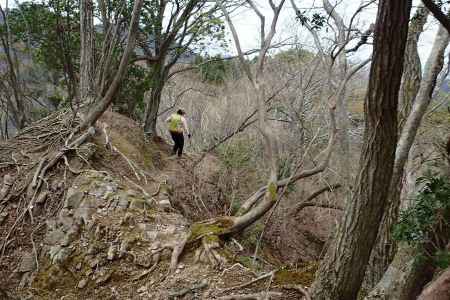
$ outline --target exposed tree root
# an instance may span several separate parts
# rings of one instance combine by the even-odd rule
[[[275,272],[273,271],[270,272],[265,274],[264,274],[248,282],[232,287],[225,289],[221,292],[228,292],[232,290],[245,288],[259,281],[273,276]]]
[[[201,245],[196,251],[194,257],[194,263],[205,262],[210,263],[214,267],[219,268],[227,262],[225,258],[221,256],[218,250],[220,248],[220,244],[219,237],[215,235],[206,235],[201,238]]]
[[[238,294],[226,296],[218,298],[220,300],[266,300],[282,296],[282,293],[278,292],[259,292],[261,293],[245,294]]]
[[[116,147],[113,145],[112,141],[109,136],[107,130],[108,125],[105,123],[101,123],[103,128],[103,132],[105,136],[105,146],[110,148],[113,151],[117,153],[122,156],[122,157],[127,163],[130,167],[130,168],[133,172],[137,180],[140,181],[143,179],[146,184],[148,183],[147,179],[146,172],[139,167],[133,160],[129,158],[124,154]]]
[[[285,285],[281,287],[285,289],[292,289],[297,291],[304,295],[305,300],[311,300],[311,297],[307,291],[302,286],[298,285]]]
[[[80,134],[78,130],[79,119],[72,116],[66,111],[60,111],[32,124],[18,133],[16,137],[0,145],[0,161],[8,161],[7,169],[8,173],[3,179],[4,183],[0,190],[0,201],[5,202],[11,200],[17,200],[17,217],[3,240],[0,249],[0,260],[2,259],[7,247],[11,244],[10,238],[17,227],[24,220],[26,215],[30,215],[31,223],[35,223],[33,212],[35,204],[43,203],[48,196],[53,194],[46,191],[41,192],[41,187],[45,184],[48,191],[55,191],[59,188],[51,187],[46,174],[62,160],[68,169],[75,174],[79,172],[70,167],[67,153],[76,150],[96,132],[92,126],[85,132]],[[31,242],[35,256],[37,251],[31,235]],[[40,227],[43,218],[39,218],[36,228]],[[68,175],[64,171],[64,181]]]
[[[206,288],[208,285],[207,281],[205,280],[204,280],[199,283],[189,288],[184,288],[178,291],[176,291],[169,293],[169,299],[177,299],[180,297],[182,297],[191,292],[193,292],[200,289]]]
[[[11,175],[7,174],[3,177],[3,185],[1,189],[0,190],[0,201],[4,201],[3,200],[9,192],[14,182],[14,178]]]

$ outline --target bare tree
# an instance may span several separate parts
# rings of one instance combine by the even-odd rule
[[[359,49],[367,40],[372,31],[372,26],[365,32],[364,39],[361,38],[357,48],[352,48],[348,45],[359,36],[355,33],[359,32],[354,23],[358,15],[366,8],[373,4],[374,1],[363,3],[356,9],[350,19],[349,24],[345,24],[343,17],[337,12],[336,7],[339,4],[333,5],[327,0],[323,0],[323,6],[328,16],[334,22],[328,22],[328,26],[332,27],[334,34],[334,39],[329,47],[325,44],[321,38],[317,29],[307,22],[303,24],[313,36],[314,43],[322,60],[323,68],[327,70],[327,83],[331,87],[330,91],[339,91],[339,94],[335,94],[336,100],[336,123],[338,129],[336,159],[336,163],[339,167],[339,172],[343,178],[344,185],[348,187],[352,176],[350,150],[348,101],[347,100],[348,94],[347,83],[343,89],[338,89],[338,85],[343,82],[351,70],[351,67],[348,61],[348,56]],[[291,4],[300,19],[301,13],[294,0],[291,0]],[[360,65],[361,68],[367,64],[371,59],[363,61]],[[341,78],[337,81],[336,77]]]
[[[144,7],[144,11],[150,23],[146,30],[141,30],[138,39],[138,45],[143,51],[144,55],[136,57],[136,61],[145,61],[150,69],[148,73],[150,84],[145,100],[144,125],[144,132],[149,135],[156,136],[156,124],[163,90],[168,79],[171,75],[171,69],[178,61],[182,55],[186,54],[193,45],[209,30],[206,30],[214,24],[209,22],[215,18],[215,14],[218,9],[216,5],[212,2],[203,0],[175,1],[152,1]]]
[[[89,111],[85,117],[80,127],[81,129],[85,129],[95,124],[95,123],[111,104],[119,88],[122,79],[127,69],[130,58],[135,46],[136,37],[138,32],[138,27],[143,0],[136,0],[134,4],[126,43],[126,47],[122,55],[118,69],[114,77],[105,94],[102,98],[97,98],[95,103],[93,103],[93,107],[89,109]]]
[[[344,216],[337,230],[335,239],[331,244],[316,276],[312,289],[312,298],[317,299],[356,299],[358,292],[360,288],[372,248],[375,243],[378,229],[372,225],[379,223],[386,208],[389,187],[394,165],[395,149],[397,141],[397,116],[398,94],[400,86],[403,67],[403,59],[408,29],[411,1],[406,0],[398,1],[381,0],[379,4],[377,20],[375,27],[375,42],[369,82],[368,92],[365,105],[365,131],[359,170],[355,185],[355,192],[346,204]]]
[[[228,12],[222,3],[219,4],[229,26],[232,34],[239,57],[240,62],[248,79],[250,82],[255,94],[257,104],[258,118],[258,128],[263,138],[266,158],[269,169],[268,187],[264,194],[264,198],[260,204],[253,210],[237,218],[232,227],[231,231],[238,231],[250,225],[257,220],[269,210],[277,200],[278,180],[278,147],[276,138],[267,123],[266,118],[265,86],[261,78],[264,71],[264,66],[267,53],[274,37],[279,16],[285,0],[281,0],[280,4],[277,7],[271,0],[269,3],[274,15],[271,22],[269,32],[265,34],[265,17],[252,0],[246,0],[260,20],[260,38],[261,48],[254,73],[252,71],[251,67],[245,58],[240,43],[239,37]]]

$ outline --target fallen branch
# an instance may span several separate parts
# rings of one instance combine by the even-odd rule
[[[275,271],[271,271],[271,272],[264,274],[248,282],[232,287],[222,290],[223,293],[231,291],[237,289],[241,289],[251,285],[259,281],[270,277],[274,275]]]

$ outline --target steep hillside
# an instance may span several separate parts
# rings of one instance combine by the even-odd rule
[[[198,155],[190,154],[180,160],[170,157],[170,146],[160,140],[146,142],[139,126],[127,118],[114,113],[108,113],[98,122],[94,132],[72,136],[71,131],[79,122],[64,112],[59,112],[22,131],[17,137],[0,146],[0,174],[4,181],[0,193],[0,237],[2,241],[0,263],[0,295],[6,299],[235,299],[231,294],[254,294],[252,299],[263,299],[262,291],[269,289],[276,299],[300,299],[302,286],[310,284],[315,268],[315,264],[300,266],[295,270],[288,270],[269,263],[258,264],[259,270],[251,269],[251,259],[238,241],[228,237],[223,239],[209,238],[204,228],[214,228],[206,221],[192,226],[192,221],[221,214],[226,203],[216,182],[221,162],[213,156],[208,156],[197,165]],[[212,215],[201,216],[202,206]],[[193,189],[194,183],[198,187],[201,181],[201,189]]]

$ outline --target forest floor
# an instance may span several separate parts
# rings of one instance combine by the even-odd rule
[[[67,153],[46,175],[42,185],[29,202],[25,195],[26,189],[17,187],[22,180],[24,170],[33,171],[41,165],[36,163],[49,149],[38,151],[27,143],[26,132],[5,144],[0,144],[0,178],[14,178],[14,185],[9,194],[20,193],[0,200],[0,239],[2,243],[0,262],[0,299],[243,299],[283,299],[301,299],[303,288],[311,283],[316,267],[315,263],[299,265],[295,270],[285,268],[269,256],[259,256],[257,267],[253,264],[250,252],[231,236],[213,243],[220,257],[202,256],[202,242],[189,240],[174,269],[171,263],[181,241],[188,236],[191,223],[202,217],[201,212],[206,211],[213,215],[204,214],[202,218],[207,219],[223,212],[222,196],[215,181],[221,168],[219,159],[209,154],[200,163],[196,163],[200,155],[189,153],[182,159],[171,158],[171,146],[161,140],[146,141],[138,124],[123,116],[109,112],[98,122],[95,134],[83,144]],[[202,182],[200,190],[193,190],[197,182]],[[41,135],[56,134],[43,131]],[[238,297],[243,294],[250,295],[246,298]]]

